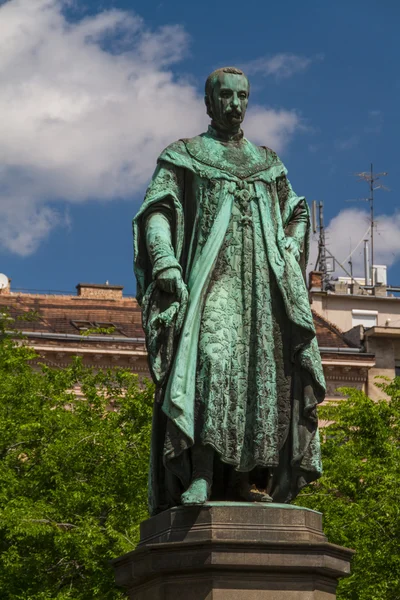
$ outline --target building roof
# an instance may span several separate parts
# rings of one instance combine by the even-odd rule
[[[17,320],[12,324],[16,329],[28,332],[56,333],[65,334],[79,334],[88,329],[100,327],[105,330],[115,328],[115,335],[120,335],[132,338],[143,337],[143,331],[141,325],[141,312],[136,300],[132,298],[111,299],[91,298],[76,296],[59,296],[19,293],[6,295],[0,295],[0,306],[6,309],[14,319],[32,314],[32,320]]]
[[[319,347],[340,348],[357,348],[356,344],[352,344],[345,339],[344,334],[339,328],[314,311],[312,311],[317,337]]]
[[[5,295],[0,295],[0,307],[6,307],[12,318],[25,317],[34,312],[32,320],[16,320],[13,325],[17,329],[27,332],[37,332],[55,334],[79,334],[88,329],[99,327],[105,330],[114,327],[114,331],[111,335],[125,336],[131,338],[143,338],[143,332],[141,324],[141,311],[136,299],[124,297],[114,299],[104,298],[91,298],[78,296],[17,293],[13,293]],[[336,348],[349,348],[356,347],[345,340],[343,332],[334,325],[313,311],[318,343],[319,347]]]

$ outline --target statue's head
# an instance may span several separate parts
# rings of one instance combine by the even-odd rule
[[[207,109],[207,113],[210,117],[215,125],[221,130],[228,133],[237,131],[244,118],[247,107],[250,89],[249,81],[240,69],[233,67],[225,67],[216,70],[207,78],[205,89],[205,101]]]

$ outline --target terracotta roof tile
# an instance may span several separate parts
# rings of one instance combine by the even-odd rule
[[[60,333],[78,333],[79,329],[73,325],[72,321],[88,321],[94,323],[112,323],[128,337],[143,337],[143,331],[141,325],[141,312],[136,300],[132,298],[125,298],[121,300],[104,300],[84,298],[72,296],[48,296],[21,294],[0,295],[0,307],[5,307],[13,318],[25,315],[30,311],[38,312],[38,318],[31,321],[17,320],[14,325],[17,329],[28,331]]]
[[[312,311],[317,337],[319,347],[340,348],[354,348],[356,346],[349,343],[345,340],[343,332],[336,326],[314,311]]]

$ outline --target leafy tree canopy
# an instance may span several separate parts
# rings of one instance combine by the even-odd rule
[[[379,386],[390,398],[374,402],[363,393],[351,388],[341,390],[348,398],[322,407],[318,416],[329,424],[321,429],[324,475],[298,497],[296,503],[323,512],[324,530],[330,542],[355,549],[356,553],[352,565],[352,576],[339,582],[337,600],[399,600],[400,596],[400,378],[396,377],[392,382],[386,381]]]
[[[79,360],[66,369],[32,368],[32,361],[38,358],[32,349],[6,334],[10,326],[9,316],[0,316],[0,597],[5,600],[120,600],[125,596],[115,587],[111,559],[133,549],[138,541],[138,525],[147,515],[146,490],[153,390],[151,384],[141,389],[136,375],[124,370],[96,373],[82,366]],[[321,511],[324,516],[324,529],[330,541],[356,550],[351,577],[339,583],[338,600],[400,600],[400,377],[381,386],[390,399],[375,402],[353,388],[342,390],[349,398],[321,407],[320,418],[329,424],[322,429],[324,476],[298,496],[297,504]],[[80,386],[83,396],[75,396],[76,386]]]
[[[66,369],[32,368],[32,360],[37,358],[33,350],[5,333],[10,327],[10,318],[2,314],[0,322],[0,597],[4,600],[94,600],[116,600],[125,596],[115,586],[111,559],[134,549],[138,539],[138,525],[147,515],[147,478],[150,429],[153,392],[151,384],[141,388],[137,376],[126,370],[95,372],[84,367],[79,359]],[[75,394],[78,385],[84,397]]]

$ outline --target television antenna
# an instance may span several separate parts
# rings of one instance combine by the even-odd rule
[[[316,234],[319,230],[318,254],[314,270],[319,270],[322,275],[322,290],[325,291],[330,289],[330,283],[329,282],[330,274],[336,270],[336,266],[340,267],[349,278],[352,283],[356,283],[353,274],[353,266],[351,261],[350,266],[350,271],[342,264],[346,261],[340,262],[326,246],[326,239],[323,212],[323,202],[312,201],[312,225],[313,233]],[[358,247],[362,241],[362,239],[346,259],[346,260],[351,259],[353,253]],[[317,216],[317,209],[318,211],[318,219]]]
[[[323,202],[318,202],[314,200],[312,203],[312,225],[313,233],[316,234],[319,230],[318,250],[318,254],[314,270],[320,271],[322,275],[322,289],[325,290],[329,288],[329,276],[335,269],[335,260],[331,253],[326,249],[326,239],[324,223],[323,208]],[[328,253],[330,259],[326,258]]]
[[[359,181],[365,181],[369,184],[370,192],[369,198],[360,199],[360,201],[366,201],[370,203],[370,236],[371,258],[371,280],[373,286],[374,284],[374,235],[375,222],[374,211],[374,191],[378,189],[382,189],[390,192],[389,188],[381,184],[376,185],[376,183],[380,178],[388,175],[387,171],[374,174],[373,165],[371,162],[370,167],[370,171],[355,173],[355,174],[359,179]]]

